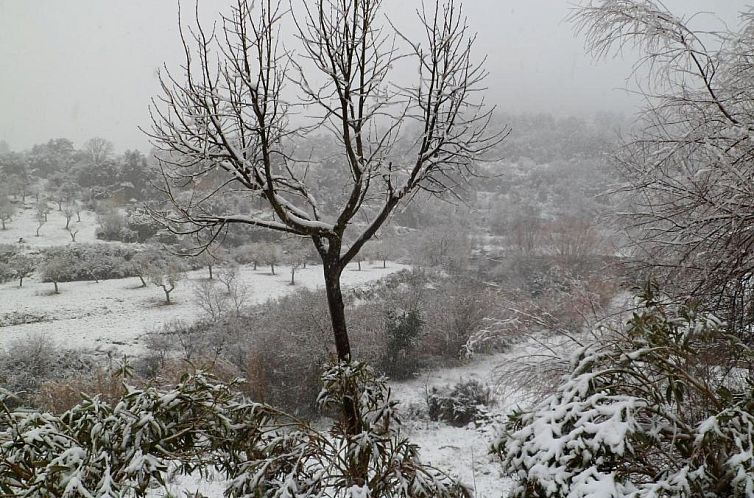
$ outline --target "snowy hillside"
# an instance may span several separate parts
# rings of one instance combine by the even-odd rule
[[[171,297],[176,304],[164,306],[164,294],[157,286],[142,287],[138,278],[60,283],[60,294],[52,294],[52,284],[40,282],[37,278],[28,279],[20,289],[16,281],[0,284],[0,345],[7,346],[10,342],[32,334],[43,334],[67,348],[92,348],[103,352],[112,350],[133,355],[141,352],[140,337],[146,332],[177,318],[190,322],[198,318],[203,311],[195,304],[194,284],[207,278],[206,269],[186,273],[186,278],[179,283]],[[296,271],[296,285],[291,287],[289,269],[283,266],[276,269],[276,275],[271,275],[268,267],[260,267],[256,272],[250,267],[240,267],[238,281],[248,289],[247,304],[259,303],[278,297],[302,287],[312,289],[322,286],[321,266],[311,266]],[[402,265],[390,263],[387,268],[365,264],[362,271],[357,271],[355,265],[343,273],[344,286],[357,286],[407,268]],[[222,286],[217,280],[215,285]]]

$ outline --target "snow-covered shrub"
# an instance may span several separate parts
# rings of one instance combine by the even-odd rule
[[[422,330],[423,322],[419,310],[412,310],[399,312],[389,311],[385,318],[386,340],[385,353],[380,364],[380,368],[385,374],[394,379],[401,380],[412,377],[417,371],[420,366],[418,359],[417,348]]]
[[[178,319],[174,319],[145,334],[145,345],[149,356],[155,357],[162,366],[168,359],[174,359],[191,363],[213,363],[224,353],[225,347],[232,339],[232,334],[228,329],[234,325],[228,321],[224,322],[201,320],[194,322],[188,322]]]
[[[100,214],[97,217],[98,226],[95,230],[95,238],[103,240],[110,241],[133,242],[137,242],[138,238],[138,234],[134,231],[129,229],[125,215],[115,210],[111,210]]]
[[[144,496],[153,484],[164,483],[169,468],[178,463],[178,472],[187,473],[212,465],[230,481],[225,496],[354,498],[367,496],[375,498],[462,498],[471,494],[463,487],[419,460],[417,447],[402,436],[394,402],[384,382],[361,363],[332,365],[323,376],[324,387],[317,401],[323,409],[339,407],[347,397],[355,404],[356,419],[347,424],[336,421],[328,433],[313,430],[309,425],[264,404],[246,402],[233,391],[234,386],[218,383],[210,376],[200,373],[185,376],[174,389],[162,390],[152,387],[141,389],[125,386],[125,394],[113,405],[97,397],[87,398],[58,417],[49,413],[0,411],[0,492],[11,497],[111,497]]]
[[[754,356],[749,348],[728,334],[715,317],[697,313],[693,308],[664,305],[656,301],[652,293],[647,291],[643,309],[630,319],[623,330],[607,332],[601,341],[582,349],[574,359],[571,370],[554,393],[532,409],[517,412],[510,417],[496,447],[507,473],[518,478],[513,497],[572,497],[601,496],[624,497],[749,497],[754,495],[754,396],[749,369]]]
[[[97,239],[109,241],[117,241],[129,243],[138,242],[142,243],[154,237],[163,227],[160,223],[156,221],[142,208],[129,209],[125,214],[117,210],[107,210],[97,216],[98,226],[95,231],[95,235]]]
[[[302,289],[269,303],[249,322],[254,324],[253,333],[247,333],[244,342],[245,356],[240,367],[245,373],[245,377],[248,381],[248,393],[253,399],[266,402],[289,411],[306,415],[315,413],[316,407],[316,397],[319,390],[319,379],[324,365],[333,350],[326,300],[323,291],[313,291]]]
[[[441,389],[434,387],[427,392],[426,400],[429,418],[434,421],[441,420],[456,426],[464,426],[486,414],[485,407],[490,404],[490,389],[474,379],[460,382],[451,388]]]
[[[18,393],[12,402],[24,405],[38,405],[40,401],[37,397],[40,387],[47,381],[51,379],[67,379],[82,373],[91,371],[93,367],[93,361],[82,351],[62,348],[47,336],[39,335],[32,335],[11,342],[5,351],[0,352],[0,386],[9,391]]]
[[[230,489],[237,496],[284,496],[349,498],[370,497],[377,498],[420,497],[425,498],[470,497],[468,489],[419,461],[418,448],[401,435],[396,402],[390,399],[390,392],[383,379],[377,378],[372,370],[361,362],[335,364],[324,372],[322,379],[324,386],[317,400],[320,409],[332,412],[340,410],[346,398],[355,404],[356,419],[335,421],[328,434],[317,432],[305,426],[265,441],[258,460],[243,463]]]
[[[106,244],[76,244],[62,247],[54,247],[46,249],[40,257],[45,262],[41,267],[42,280],[46,282],[63,282],[122,278],[135,275],[130,261],[136,253],[134,249]]]

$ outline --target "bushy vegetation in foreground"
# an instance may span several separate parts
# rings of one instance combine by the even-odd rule
[[[532,409],[518,412],[510,416],[496,450],[502,458],[505,470],[519,479],[512,497],[608,496],[619,497],[749,497],[754,495],[754,387],[749,366],[754,358],[754,352],[727,332],[717,318],[696,312],[693,308],[661,304],[650,291],[645,297],[644,308],[633,315],[624,330],[605,334],[604,340],[581,351],[575,358],[572,369],[554,393]]]
[[[184,376],[174,390],[138,389],[124,383],[124,394],[116,403],[107,403],[98,397],[88,398],[59,416],[38,412],[12,412],[2,403],[0,442],[0,492],[10,496],[41,497],[91,496],[96,497],[144,496],[151,486],[163,483],[170,466],[178,463],[181,473],[212,466],[228,478],[227,496],[368,497],[468,497],[470,492],[441,473],[419,461],[417,448],[400,434],[400,422],[386,385],[365,364],[341,363],[329,367],[322,377],[324,387],[317,400],[322,410],[337,411],[346,398],[356,405],[356,431],[342,422],[335,422],[328,433],[317,431],[308,424],[264,404],[249,402],[237,395],[232,385],[221,384],[205,373]]]

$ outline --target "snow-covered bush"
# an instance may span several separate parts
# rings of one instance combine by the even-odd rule
[[[143,243],[154,237],[164,227],[154,220],[144,208],[135,208],[127,211],[125,214],[115,209],[111,209],[99,214],[97,218],[98,226],[95,231],[95,235],[97,239],[112,241],[119,241],[128,243],[137,242]]]
[[[419,310],[397,312],[390,310],[385,317],[385,334],[387,342],[384,355],[380,364],[381,369],[385,374],[394,379],[401,380],[412,377],[420,367],[417,348],[422,330],[423,322]]]
[[[718,320],[687,307],[675,307],[657,302],[651,292],[646,292],[643,310],[633,315],[623,330],[606,332],[602,340],[580,351],[556,392],[530,410],[520,411],[510,416],[496,448],[506,472],[518,478],[513,497],[572,497],[601,496],[624,497],[749,497],[754,495],[754,396],[749,369],[754,356],[751,349],[726,333]]]
[[[375,498],[450,498],[470,496],[468,490],[419,460],[417,447],[402,436],[394,402],[386,385],[361,363],[332,365],[323,376],[324,388],[318,400],[322,409],[338,409],[346,398],[355,405],[356,420],[335,422],[328,433],[313,430],[309,425],[264,404],[246,402],[234,392],[233,386],[215,382],[212,377],[201,373],[185,376],[174,389],[164,391],[153,387],[142,389],[125,386],[125,393],[114,406],[97,397],[87,398],[58,417],[49,413],[0,411],[0,492],[9,496],[36,497],[111,497],[144,496],[151,486],[164,482],[170,467],[177,463],[179,473],[213,466],[229,480],[226,496],[272,497],[277,496],[352,498],[368,496]]]
[[[42,280],[46,282],[62,282],[122,278],[135,275],[130,261],[136,253],[133,249],[105,244],[77,244],[61,247],[54,247],[47,249],[42,253],[41,258],[44,262],[41,268]]]
[[[434,387],[428,391],[426,399],[429,418],[434,421],[441,420],[456,426],[464,426],[482,417],[485,413],[485,406],[490,405],[490,389],[474,379],[460,382],[451,388],[441,389]]]
[[[62,348],[47,336],[39,335],[31,335],[10,343],[5,351],[0,352],[0,387],[19,394],[11,402],[29,406],[38,405],[40,401],[37,396],[40,388],[43,384],[51,379],[67,379],[85,372],[90,372],[93,368],[93,362],[83,351]]]

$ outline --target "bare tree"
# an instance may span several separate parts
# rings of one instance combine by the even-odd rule
[[[66,223],[64,229],[69,231],[70,223],[76,213],[75,205],[75,201],[65,203],[62,210]]]
[[[37,227],[35,232],[35,236],[38,237],[40,236],[40,230],[42,226],[46,223],[47,219],[47,213],[38,207],[38,210],[36,214]]]
[[[155,265],[149,268],[149,280],[155,285],[162,288],[165,295],[165,304],[168,305],[172,304],[170,296],[171,292],[176,288],[178,282],[182,277],[183,268],[176,262],[168,262],[164,264]]]
[[[6,190],[0,188],[0,225],[2,230],[6,230],[6,223],[11,220],[15,212],[15,208],[10,199],[8,195]]]
[[[76,242],[76,237],[80,230],[69,227],[65,229],[68,232],[72,242]]]
[[[744,14],[740,32],[699,30],[692,29],[691,20],[676,17],[660,3],[649,0],[602,0],[593,2],[576,12],[573,19],[597,56],[604,56],[631,44],[641,50],[642,56],[638,64],[648,75],[640,87],[646,102],[636,134],[627,141],[616,160],[626,180],[622,193],[627,194],[626,220],[636,241],[637,257],[654,275],[665,277],[666,289],[682,297],[693,296],[722,313],[732,327],[754,322],[753,294],[754,246],[754,170],[751,166],[754,153],[754,67],[751,56],[754,51],[754,15]]]
[[[19,280],[19,287],[22,287],[24,278],[28,277],[36,270],[37,262],[34,257],[22,254],[16,254],[11,258],[10,263],[14,277]]]
[[[104,138],[95,137],[86,141],[83,147],[83,151],[86,155],[88,160],[95,165],[100,165],[113,154],[114,147],[112,143]]]
[[[452,192],[475,172],[475,162],[503,139],[503,134],[486,132],[492,114],[479,95],[485,75],[482,62],[475,62],[471,54],[474,38],[456,1],[435,2],[417,12],[424,40],[410,40],[391,24],[380,22],[381,0],[319,1],[302,3],[302,11],[292,13],[300,49],[296,56],[282,48],[278,36],[288,12],[280,2],[237,0],[217,30],[207,31],[198,21],[192,29],[180,29],[186,57],[180,73],[161,72],[163,95],[154,101],[150,136],[158,149],[165,193],[172,202],[172,212],[158,213],[173,230],[189,234],[208,229],[214,236],[231,224],[245,224],[310,238],[322,261],[326,292],[338,359],[349,362],[351,353],[340,283],[342,271],[399,205],[421,190],[436,194]],[[313,192],[308,162],[297,159],[296,142],[314,131],[331,133],[340,147],[339,164],[345,199],[335,212],[325,213]],[[414,64],[416,79],[403,85],[394,67]],[[230,203],[218,200],[239,199],[252,209],[247,215],[229,208]],[[299,99],[293,103],[289,93],[298,93]]]

